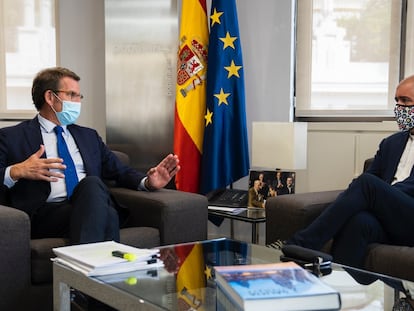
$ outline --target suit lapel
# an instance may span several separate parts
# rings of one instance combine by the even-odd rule
[[[43,140],[42,136],[39,122],[37,116],[28,122],[28,126],[22,127],[28,148],[25,148],[26,158],[30,156],[39,149],[41,144],[43,144]],[[40,201],[46,200],[50,192],[50,183],[45,181],[36,182],[38,181],[25,180],[20,186],[26,188],[32,188],[32,192],[33,191],[39,194],[40,192]],[[27,203],[28,198],[22,198],[20,196],[17,200],[18,202],[22,202],[23,205],[29,204]],[[22,209],[28,211],[32,208],[27,207]],[[46,152],[40,157],[45,158],[46,156]]]
[[[40,128],[40,124],[38,120],[37,115],[36,117],[29,121],[29,125],[28,126],[23,128],[28,146],[30,146],[30,150],[34,150],[37,151],[43,142],[42,136]],[[45,152],[42,156],[42,158],[46,157],[46,156]],[[32,154],[28,155],[29,156]]]
[[[93,172],[91,165],[93,165],[93,160],[91,152],[91,146],[89,142],[88,144],[88,137],[86,137],[86,132],[82,131],[82,128],[78,126],[74,125],[69,125],[68,127],[70,132],[76,143],[79,149],[80,154],[81,154],[84,165],[85,170],[87,175],[91,174],[91,172]]]
[[[409,137],[409,132],[407,131],[401,134],[399,138],[399,139],[393,148],[392,155],[391,159],[388,159],[389,163],[390,163],[389,168],[390,166],[389,175],[389,181],[392,182],[397,171],[398,166],[402,155],[406,147],[407,141]],[[412,170],[411,173],[412,175]]]

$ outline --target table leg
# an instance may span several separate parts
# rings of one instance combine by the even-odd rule
[[[70,288],[67,284],[57,281],[58,282],[54,282],[53,287],[53,299],[54,311],[70,311],[71,308],[70,303]]]
[[[258,244],[259,242],[259,223],[252,223],[252,235],[251,240],[253,244]]]
[[[230,233],[231,239],[234,239],[234,224],[233,219],[230,219]]]

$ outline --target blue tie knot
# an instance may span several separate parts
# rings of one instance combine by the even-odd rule
[[[63,128],[60,126],[56,126],[54,129],[54,130],[57,135],[61,135],[63,131]]]

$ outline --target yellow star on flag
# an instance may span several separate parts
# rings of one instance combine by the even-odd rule
[[[235,49],[234,42],[237,38],[238,37],[231,37],[228,31],[226,34],[226,37],[222,38],[219,39],[224,43],[223,50],[227,47],[231,47],[231,48]]]
[[[206,265],[205,267],[205,271],[204,272],[206,276],[207,279],[213,279],[212,275],[212,271],[211,267],[210,267]]]
[[[222,87],[219,94],[214,94],[215,97],[218,98],[219,102],[218,103],[219,106],[223,103],[227,105],[228,105],[227,98],[229,95],[230,97],[230,93],[224,93],[223,89]]]
[[[220,19],[220,18],[223,13],[224,12],[217,12],[216,8],[214,8],[214,12],[213,13],[210,17],[212,21],[211,26],[214,26],[215,23],[221,24]]]
[[[232,59],[230,66],[224,67],[228,72],[228,78],[229,78],[234,75],[240,78],[238,71],[239,70],[243,67],[241,66],[236,66],[233,60]]]
[[[206,121],[205,127],[206,126],[207,128],[208,124],[212,124],[212,120],[213,112],[210,112],[208,108],[207,107],[207,112],[205,116],[204,117]]]

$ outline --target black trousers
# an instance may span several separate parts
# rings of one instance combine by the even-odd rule
[[[320,250],[327,241],[334,237],[334,243],[332,247],[332,252],[335,262],[359,268],[363,268],[365,256],[370,243],[389,243],[397,245],[414,246],[414,236],[411,231],[414,221],[414,198],[402,192],[374,175],[368,174],[362,174],[351,183],[347,190],[342,193],[311,225],[295,234],[287,243],[300,245],[308,248]]]
[[[71,198],[62,202],[54,203],[46,203],[36,211],[31,220],[32,230],[32,238],[61,237],[69,238],[71,244],[78,244],[96,242],[110,240],[119,241],[119,217],[107,188],[100,178],[93,176],[88,176],[81,180],[75,189]]]

